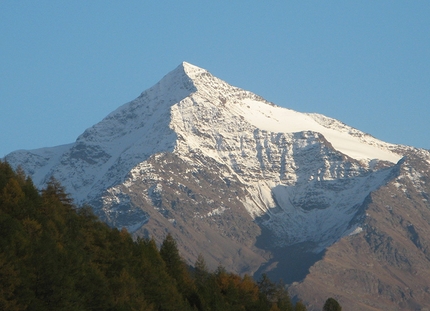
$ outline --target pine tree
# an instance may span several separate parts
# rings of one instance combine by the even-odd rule
[[[333,298],[328,298],[325,303],[323,307],[323,311],[341,311],[342,309],[342,308],[338,302]]]
[[[181,286],[183,282],[183,278],[185,273],[184,264],[181,257],[180,257],[176,242],[170,233],[169,233],[164,240],[161,246],[160,250],[160,254],[166,265],[167,271],[171,277],[173,277],[179,283],[177,284]]]
[[[298,301],[295,306],[294,310],[297,311],[306,311],[307,309],[305,305],[300,301]]]
[[[72,205],[73,201],[69,195],[65,190],[65,189],[61,184],[55,177],[51,176],[51,177],[48,182],[46,188],[42,191],[42,195],[45,197],[50,197],[51,199],[55,199],[60,201],[65,207],[72,207]]]
[[[25,194],[22,189],[21,186],[16,178],[11,178],[5,185],[0,194],[0,203],[2,210],[12,216],[16,216],[20,217],[22,213],[21,214],[20,207],[21,207],[25,197]]]
[[[9,164],[0,160],[0,190],[2,190],[9,181],[9,180],[17,175],[15,173]]]
[[[198,288],[201,288],[205,286],[206,282],[209,277],[209,272],[204,258],[202,254],[199,254],[197,259],[195,263],[195,269],[194,273],[195,277],[195,281]]]
[[[185,263],[180,256],[177,246],[177,244],[172,235],[169,233],[164,240],[161,246],[160,250],[160,254],[162,258],[166,265],[167,272],[176,282],[177,288],[184,298],[188,301],[191,306],[195,306],[199,303],[195,300],[197,295],[195,286]]]
[[[19,303],[15,292],[21,281],[19,277],[19,273],[11,262],[7,262],[3,254],[0,254],[0,278],[1,282],[0,293],[0,310],[20,311],[25,309],[25,306]]]
[[[277,289],[276,288],[276,284],[271,281],[265,272],[261,277],[257,284],[260,292],[262,294],[262,298],[267,301],[267,305],[272,305],[275,301],[276,303],[276,293]]]

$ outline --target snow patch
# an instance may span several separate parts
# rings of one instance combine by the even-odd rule
[[[357,226],[352,232],[347,235],[350,236],[355,235],[361,233],[363,230],[363,228],[359,226]]]
[[[396,154],[390,151],[386,147],[387,144],[373,138],[368,138],[366,142],[361,141],[357,136],[351,136],[344,128],[332,128],[324,127],[308,114],[298,112],[280,107],[267,105],[263,102],[249,99],[245,99],[242,105],[236,105],[234,109],[248,121],[259,129],[273,132],[290,133],[308,131],[312,131],[320,133],[332,144],[334,148],[354,159],[360,160],[364,159],[369,160],[377,159],[387,161],[394,163],[401,159],[401,155]]]
[[[223,214],[226,209],[223,205],[222,207],[216,208],[214,209],[210,212],[205,215],[208,217],[210,217],[215,215],[219,215]]]

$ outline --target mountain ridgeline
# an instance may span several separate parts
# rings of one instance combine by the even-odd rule
[[[264,273],[274,279],[282,279],[288,284],[290,293],[303,299],[309,310],[319,310],[327,297],[334,297],[349,310],[422,310],[430,300],[430,182],[430,154],[428,150],[386,143],[336,120],[319,114],[298,112],[277,106],[250,92],[233,86],[211,75],[208,71],[184,62],[137,98],[114,111],[101,121],[83,132],[73,144],[27,151],[21,150],[7,155],[5,159],[15,168],[19,166],[31,177],[38,188],[44,188],[53,175],[60,182],[78,205],[90,204],[99,218],[113,227],[126,228],[135,238],[152,238],[160,244],[169,232],[176,240],[178,249],[187,263],[192,264],[203,254],[209,267],[214,270],[219,265],[241,275],[252,275],[257,279]]]

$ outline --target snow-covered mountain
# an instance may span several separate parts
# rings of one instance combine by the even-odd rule
[[[102,219],[114,226],[125,227],[137,236],[154,236],[159,242],[167,232],[172,232],[177,239],[184,257],[193,262],[199,253],[204,253],[212,267],[221,264],[240,273],[249,273],[284,270],[283,264],[298,271],[280,276],[290,282],[301,281],[308,273],[307,269],[322,258],[326,250],[338,241],[365,234],[370,216],[367,211],[371,195],[390,184],[402,189],[406,177],[425,198],[428,189],[422,181],[430,164],[429,151],[386,143],[333,119],[317,114],[307,114],[279,107],[250,92],[234,87],[215,77],[205,70],[184,62],[136,99],[120,107],[77,138],[76,142],[63,146],[10,153],[5,159],[15,166],[20,165],[33,179],[36,185],[42,187],[52,175],[61,182],[79,205],[90,203]],[[410,155],[419,156],[421,172],[410,166],[408,176],[399,180]],[[299,258],[293,263],[282,257]]]

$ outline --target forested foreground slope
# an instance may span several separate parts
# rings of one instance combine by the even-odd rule
[[[190,269],[180,257],[174,239],[168,234],[159,250],[154,240],[146,239],[133,240],[126,230],[113,229],[98,220],[92,213],[89,207],[76,208],[59,183],[53,179],[41,193],[36,189],[31,180],[20,171],[16,172],[5,162],[0,163],[0,310],[203,310],[307,310],[302,303],[293,304],[281,283],[272,283],[265,275],[256,283],[252,278],[229,273],[220,266],[214,273],[207,270],[203,257],[199,257],[194,268]]]

